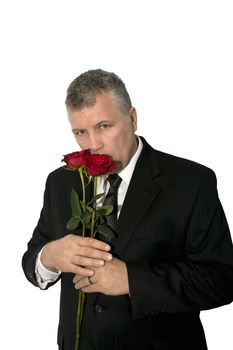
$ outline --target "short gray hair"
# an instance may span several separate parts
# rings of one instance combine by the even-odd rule
[[[71,83],[68,88],[65,102],[67,109],[76,110],[80,110],[85,107],[93,107],[96,101],[97,96],[104,92],[110,92],[116,101],[119,107],[123,113],[128,114],[131,107],[131,101],[128,93],[124,83],[115,73],[105,71],[101,69],[97,69],[95,70],[90,70],[81,74],[75,79]]]

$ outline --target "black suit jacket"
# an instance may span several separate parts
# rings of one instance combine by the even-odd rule
[[[126,295],[114,297],[97,293],[87,294],[81,341],[81,350],[135,350],[139,349],[174,350],[202,350],[207,349],[203,330],[199,317],[199,311],[217,307],[231,302],[233,298],[233,251],[230,233],[224,213],[217,194],[215,173],[209,169],[196,163],[154,150],[143,140],[144,145],[133,174],[117,225],[117,237],[113,242],[115,256],[127,262],[130,296]],[[28,245],[28,249],[23,258],[23,267],[26,275],[30,282],[37,286],[35,275],[35,260],[39,251],[47,242],[60,238],[69,233],[65,225],[71,215],[70,208],[70,192],[72,187],[81,192],[78,172],[69,172],[62,167],[49,175],[46,185],[44,204],[38,224]],[[74,349],[75,326],[77,302],[77,293],[72,282],[73,274],[61,273],[61,298],[58,337],[59,349],[68,350]]]

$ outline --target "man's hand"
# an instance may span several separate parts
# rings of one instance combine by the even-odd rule
[[[100,267],[104,265],[106,261],[110,261],[112,259],[112,255],[108,252],[111,248],[108,244],[92,238],[88,237],[82,237],[70,234],[62,238],[49,243],[44,246],[41,256],[41,261],[44,266],[48,269],[52,271],[57,271],[68,272],[85,276],[90,276],[94,274],[93,268]]]
[[[74,277],[73,281],[76,289],[81,289],[85,292],[88,293],[96,292],[100,292],[107,295],[120,295],[129,294],[129,289],[127,268],[125,262],[114,257],[111,261],[105,263],[105,265],[101,267],[93,268],[94,274],[90,279],[88,277],[78,274]]]

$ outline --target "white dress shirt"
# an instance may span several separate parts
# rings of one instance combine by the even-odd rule
[[[122,179],[121,183],[118,190],[118,216],[119,216],[129,185],[136,163],[142,150],[143,146],[141,139],[138,136],[138,147],[134,155],[131,159],[127,166],[118,173],[118,174]],[[47,269],[42,263],[40,258],[43,248],[42,248],[37,257],[36,262],[35,271],[38,284],[41,289],[45,289],[48,283],[56,281],[59,276],[61,272],[54,272]],[[109,187],[109,183],[107,180],[107,175],[98,177],[97,185],[97,193],[103,193],[107,194]],[[99,207],[104,203],[105,195],[97,201],[97,207]]]

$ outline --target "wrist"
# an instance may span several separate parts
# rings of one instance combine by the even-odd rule
[[[50,242],[45,245],[41,253],[41,254],[40,258],[41,262],[45,268],[53,272],[58,272],[58,270],[55,265],[52,258],[53,256],[52,252],[53,250],[53,242]]]

